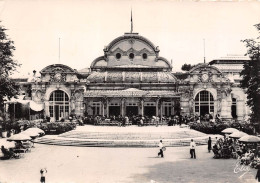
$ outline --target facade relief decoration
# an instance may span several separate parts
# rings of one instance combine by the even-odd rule
[[[50,82],[58,82],[59,83],[67,81],[66,80],[66,74],[58,72],[56,73],[54,73],[50,74]]]

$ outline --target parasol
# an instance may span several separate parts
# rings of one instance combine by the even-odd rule
[[[240,138],[244,136],[249,135],[243,132],[239,131],[237,132],[232,133],[229,137],[234,138]]]
[[[25,134],[19,133],[20,134],[16,134],[7,139],[9,141],[18,141],[31,140],[31,137]]]
[[[39,133],[35,131],[32,131],[26,130],[22,132],[21,133],[31,137],[33,137],[31,138],[39,136]]]
[[[227,128],[223,130],[222,133],[228,134],[232,134],[234,132],[238,132],[240,131],[234,128]]]
[[[259,143],[260,142],[260,138],[256,136],[251,135],[247,135],[242,137],[238,140],[242,142],[255,143]]]
[[[36,132],[39,134],[45,134],[45,133],[42,129],[35,127],[31,128],[29,128],[25,131]]]

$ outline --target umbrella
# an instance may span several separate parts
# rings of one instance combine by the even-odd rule
[[[35,131],[31,131],[33,130],[29,131],[31,130],[26,130],[22,132],[21,133],[31,137],[35,137],[40,136],[38,135],[40,134]]]
[[[222,133],[231,134],[234,132],[236,132],[240,131],[234,128],[227,128],[223,130]]]
[[[228,137],[235,138],[240,138],[244,136],[249,135],[243,132],[237,131],[239,132],[235,132],[233,133]]]
[[[247,135],[242,137],[239,139],[239,141],[244,142],[252,143],[256,143],[260,142],[260,138],[256,136],[251,135]]]
[[[33,131],[31,132],[37,132],[39,134],[45,134],[45,133],[42,129],[34,127],[33,128],[29,128],[25,131],[31,131],[29,132]]]
[[[18,141],[31,140],[31,137],[25,134],[19,133],[20,134],[16,134],[12,136],[8,139],[6,140],[11,141]]]
[[[5,148],[9,149],[10,148],[14,148],[15,147],[15,143],[13,142],[9,142],[5,140],[6,141],[1,141],[0,143],[2,147],[2,144]]]

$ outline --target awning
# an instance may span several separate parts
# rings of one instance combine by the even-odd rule
[[[29,105],[32,110],[37,111],[42,111],[44,109],[44,105],[43,104],[39,104],[31,100],[28,100],[30,104]]]
[[[43,104],[39,104],[31,100],[23,100],[25,96],[26,95],[20,95],[18,96],[17,97],[17,98],[12,97],[10,100],[6,99],[7,100],[3,103],[10,104],[14,104],[19,103],[24,105],[28,105],[31,107],[29,108],[35,111],[42,111],[44,109],[44,105]]]

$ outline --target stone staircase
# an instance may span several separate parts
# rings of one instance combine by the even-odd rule
[[[168,147],[181,146],[185,146],[189,145],[191,138],[195,141],[197,145],[206,145],[209,135],[193,130],[189,129],[165,130],[161,130],[155,127],[155,129],[152,128],[144,131],[140,130],[128,129],[121,130],[118,127],[116,133],[113,128],[111,131],[108,127],[106,130],[103,129],[95,131],[92,129],[78,129],[67,132],[60,135],[47,135],[43,137],[36,139],[35,143],[54,145],[74,146],[91,147],[157,147],[160,139],[162,139],[164,145]],[[210,135],[214,144],[215,137],[214,135]]]

